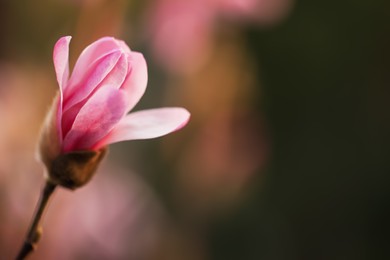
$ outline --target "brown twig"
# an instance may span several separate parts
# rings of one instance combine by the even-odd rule
[[[47,180],[43,189],[37,206],[34,215],[33,220],[30,227],[28,232],[24,243],[15,260],[22,260],[26,257],[33,251],[34,251],[42,233],[42,229],[39,227],[39,223],[44,211],[51,196],[57,185]]]

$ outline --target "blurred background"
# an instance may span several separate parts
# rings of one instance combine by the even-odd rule
[[[85,46],[103,36],[113,36],[125,40],[132,49],[143,53],[148,63],[149,77],[148,90],[135,110],[167,106],[185,106],[192,114],[190,123],[180,131],[160,139],[128,142],[113,145],[99,172],[88,185],[74,192],[62,189],[56,191],[43,222],[44,233],[37,250],[30,259],[224,260],[237,259],[390,259],[390,112],[390,2],[386,0],[362,1],[286,0],[51,0],[25,1],[0,1],[0,259],[13,259],[22,243],[43,183],[43,166],[35,160],[35,148],[40,127],[57,89],[52,59],[52,49],[58,37],[72,34],[71,65]]]

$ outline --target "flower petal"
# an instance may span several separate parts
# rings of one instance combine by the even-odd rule
[[[126,53],[126,52],[129,53],[131,52],[131,50],[127,44],[122,40],[114,39],[116,40],[118,45],[119,45],[122,50],[122,51]]]
[[[89,95],[89,96],[94,95],[94,92],[101,88],[119,88],[122,84],[126,77],[127,71],[127,61],[125,55],[122,55],[115,66],[113,68],[106,76],[100,84],[94,88],[94,89]],[[65,104],[67,110],[63,112],[62,127],[62,132],[64,136],[68,133],[71,128],[76,117],[80,110],[85,104],[88,100],[88,97],[86,97],[81,101],[73,105],[73,102],[69,102]],[[84,96],[87,94],[85,93],[82,95]],[[79,99],[84,97],[80,96]],[[69,105],[72,105],[70,108]]]
[[[129,98],[129,102],[127,112],[128,112],[136,105],[143,95],[146,89],[148,78],[147,67],[146,62],[142,54],[137,52],[132,52],[127,56],[129,72],[127,77],[121,88],[128,93]]]
[[[107,86],[111,86],[116,88],[119,89],[122,85],[126,78],[128,69],[128,63],[126,59],[126,55],[122,54],[117,62],[110,72],[109,72],[97,88],[99,88]]]
[[[54,65],[56,73],[57,80],[61,90],[62,91],[66,86],[69,75],[69,46],[71,38],[71,36],[66,36],[61,38],[60,38],[55,45],[53,53],[53,57]]]
[[[56,108],[55,122],[56,126],[59,145],[61,145],[63,140],[62,139],[62,128],[61,121],[62,123],[63,100],[63,94],[66,87],[69,75],[69,47],[71,36],[66,36],[59,39],[55,45],[53,52],[53,59],[56,75],[57,81],[59,85],[59,92],[58,101],[53,105],[57,107]]]
[[[99,89],[86,103],[80,110],[70,130],[64,139],[63,146],[63,151],[66,152],[80,150],[87,150],[94,149],[94,145],[110,132],[125,114],[127,103],[128,103],[126,93],[119,89],[108,87]]]
[[[159,108],[157,109],[152,109],[131,113],[121,120],[114,128],[111,133],[106,136],[98,146],[101,147],[109,144],[127,140],[147,139],[159,137],[180,129],[181,128],[186,125],[190,117],[190,113],[184,108]]]
[[[122,55],[121,51],[115,51],[95,61],[93,65],[90,65],[90,70],[83,72],[86,74],[80,76],[80,78],[76,80],[79,83],[74,84],[75,81],[74,79],[76,74],[73,74],[70,79],[69,86],[64,94],[64,111],[68,110],[71,107],[77,103],[88,97],[94,90],[104,79],[107,75],[113,71],[119,60]]]
[[[115,38],[111,37],[104,37],[96,41],[91,44],[84,49],[76,62],[72,75],[76,79],[81,78],[85,74],[92,63],[96,60],[116,50],[118,50],[122,47]]]

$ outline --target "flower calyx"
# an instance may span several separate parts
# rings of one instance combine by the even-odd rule
[[[99,164],[104,157],[107,152],[107,147],[104,147],[96,151],[75,151],[63,154],[58,155],[51,163],[48,167],[48,179],[53,183],[60,186],[73,190],[83,186],[90,181],[90,180],[95,173]]]

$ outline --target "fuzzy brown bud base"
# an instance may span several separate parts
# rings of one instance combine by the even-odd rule
[[[48,168],[48,177],[50,181],[57,185],[73,190],[82,186],[89,182],[92,177],[96,171],[99,164],[107,152],[107,148],[105,147],[96,151],[77,151],[59,155],[53,160]]]

